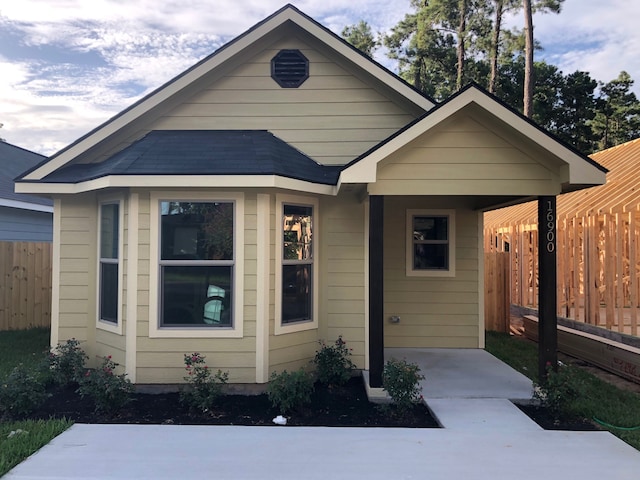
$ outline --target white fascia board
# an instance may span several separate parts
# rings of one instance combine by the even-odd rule
[[[161,175],[155,176],[133,175],[113,175],[78,183],[41,183],[37,182],[21,183],[16,183],[16,192],[36,194],[76,194],[110,188],[140,187],[145,188],[239,188],[278,188],[295,191],[334,196],[338,191],[336,186],[319,184],[273,175]]]
[[[47,213],[53,213],[53,205],[48,206],[46,205],[20,201],[5,199],[0,199],[0,206],[13,208],[34,211],[42,212]]]

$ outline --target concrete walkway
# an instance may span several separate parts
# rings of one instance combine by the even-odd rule
[[[418,362],[426,375],[424,393],[427,403],[445,428],[439,429],[190,426],[75,425],[9,473],[6,479],[181,479],[185,478],[220,479],[385,479],[492,479],[544,480],[559,479],[637,479],[640,471],[640,453],[607,432],[570,432],[544,431],[513,406],[508,398],[530,398],[531,383],[521,375],[481,350],[390,350],[385,354]]]

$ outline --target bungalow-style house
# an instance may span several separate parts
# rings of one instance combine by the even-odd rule
[[[0,140],[0,241],[9,242],[51,242],[53,226],[53,205],[50,199],[28,194],[15,193],[14,184],[15,177],[41,163],[46,158],[41,155]]]
[[[183,382],[183,354],[196,351],[206,355],[209,366],[229,371],[231,383],[265,383],[271,372],[308,365],[322,339],[332,343],[340,334],[352,349],[356,365],[369,372],[371,386],[379,387],[385,347],[484,347],[483,290],[483,211],[503,205],[605,183],[605,169],[563,144],[476,86],[469,86],[439,105],[289,4],[180,75],[22,176],[16,187],[20,192],[51,195],[54,201],[54,273],[52,345],[71,337],[82,339],[90,356],[112,354],[136,384],[166,384]]]

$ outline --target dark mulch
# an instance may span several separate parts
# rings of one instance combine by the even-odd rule
[[[594,422],[586,418],[578,416],[569,416],[565,415],[559,416],[553,415],[549,409],[540,406],[528,404],[515,404],[519,409],[526,414],[540,426],[546,430],[586,431],[601,430]]]
[[[274,425],[272,420],[280,413],[272,407],[266,395],[228,395],[221,398],[210,412],[202,413],[191,411],[180,403],[178,393],[145,394],[135,393],[131,402],[115,415],[95,414],[93,402],[87,397],[83,398],[72,388],[52,390],[52,395],[41,409],[30,418],[67,418],[79,423],[171,424],[244,425]],[[288,416],[288,425],[303,426],[341,426],[437,428],[440,426],[424,405],[416,405],[408,414],[400,415],[390,406],[383,407],[370,403],[367,398],[361,377],[353,377],[345,387],[329,388],[316,384],[311,404]]]

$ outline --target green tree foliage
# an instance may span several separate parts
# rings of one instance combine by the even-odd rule
[[[597,149],[604,149],[631,140],[640,136],[640,102],[631,90],[634,82],[626,71],[622,71],[617,78],[605,84],[601,84],[597,112],[591,124],[592,128],[597,139]]]
[[[352,45],[358,49],[367,56],[372,57],[379,44],[372,32],[369,24],[363,20],[361,20],[356,24],[347,26],[341,31],[341,36]]]

